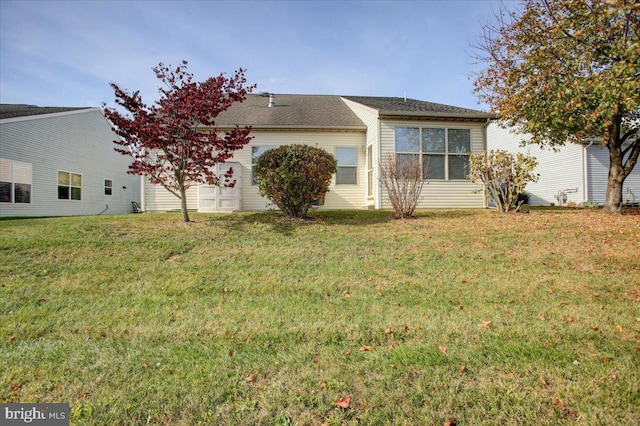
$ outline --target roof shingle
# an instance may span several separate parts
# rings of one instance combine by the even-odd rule
[[[89,109],[92,107],[41,107],[33,105],[23,104],[0,104],[0,119],[14,118],[48,114],[73,111],[78,110]]]
[[[366,126],[341,99],[338,95],[306,95],[274,94],[275,106],[269,107],[269,95],[249,94],[244,102],[233,104],[230,109],[219,114],[215,121],[217,126],[236,125],[250,125],[255,128],[278,127],[322,128],[365,130]]]
[[[494,114],[471,109],[407,98],[391,97],[348,96],[344,96],[344,98],[378,110],[380,115],[385,116],[413,116],[436,117],[467,118],[493,118]]]

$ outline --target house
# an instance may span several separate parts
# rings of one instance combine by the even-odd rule
[[[30,105],[0,104],[0,216],[57,216],[125,213],[132,212],[132,201],[140,202],[140,177],[126,174],[131,159],[114,151],[114,140],[118,138],[99,108],[40,107]]]
[[[485,204],[480,185],[471,183],[467,178],[469,153],[480,153],[486,150],[486,127],[493,115],[485,112],[405,98],[324,95],[252,94],[242,103],[237,103],[217,117],[216,124],[221,131],[236,126],[252,125],[251,143],[235,153],[232,160],[219,166],[218,173],[232,166],[237,184],[232,188],[222,188],[205,185],[189,188],[187,195],[188,209],[209,212],[243,210],[260,210],[270,208],[269,201],[259,195],[252,167],[262,153],[277,146],[289,144],[307,144],[322,148],[337,156],[338,168],[321,209],[378,209],[391,207],[386,192],[380,185],[377,167],[384,155],[393,154],[400,157],[421,159],[424,164],[430,166],[425,171],[427,183],[424,188],[417,208],[482,208]],[[179,200],[159,185],[154,185],[144,179],[141,205],[145,211],[179,210]]]
[[[535,171],[540,175],[537,183],[529,183],[524,191],[529,195],[529,205],[564,205],[568,203],[583,204],[603,204],[606,197],[609,163],[609,152],[596,139],[588,140],[581,144],[569,143],[555,150],[547,147],[542,148],[536,145],[521,146],[521,142],[527,140],[530,136],[517,133],[514,128],[503,128],[497,122],[493,122],[487,127],[488,149],[500,149],[515,153],[524,153],[536,157],[539,163]],[[623,203],[640,203],[640,167],[636,167],[626,179],[623,186]]]

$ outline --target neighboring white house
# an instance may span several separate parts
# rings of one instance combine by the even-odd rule
[[[99,108],[40,107],[28,105],[0,104],[0,216],[57,216],[125,213],[132,212],[132,201],[140,203],[140,177],[127,174],[130,158],[114,151],[114,141],[118,138]]]
[[[237,103],[217,117],[216,124],[221,131],[236,125],[251,125],[252,141],[221,167],[232,167],[238,184],[232,189],[203,185],[188,189],[187,202],[189,209],[207,211],[262,210],[270,207],[268,201],[259,195],[252,168],[260,154],[277,146],[289,144],[306,144],[322,148],[335,155],[338,162],[338,169],[324,201],[323,209],[336,209],[391,208],[386,192],[379,183],[378,166],[382,157],[387,154],[419,158],[430,167],[418,208],[481,208],[485,206],[480,184],[472,184],[467,178],[469,153],[480,153],[486,150],[486,126],[493,115],[489,113],[411,99],[361,96],[258,94],[248,96],[244,103]],[[146,211],[179,210],[179,200],[160,185],[154,185],[143,179],[142,208]]]
[[[539,163],[535,171],[540,175],[538,183],[529,183],[525,190],[529,197],[529,205],[564,205],[572,201],[576,205],[584,203],[603,204],[605,200],[609,165],[609,153],[607,149],[602,147],[598,140],[589,140],[582,144],[569,143],[554,150],[550,148],[541,148],[536,145],[521,146],[521,142],[528,139],[528,135],[517,134],[513,128],[501,128],[498,123],[492,122],[487,128],[488,149],[501,149],[514,153],[519,152],[535,156]],[[638,165],[626,179],[623,186],[623,201],[629,203],[640,202],[640,168]]]

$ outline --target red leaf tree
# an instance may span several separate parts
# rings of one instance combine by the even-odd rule
[[[115,83],[109,83],[115,92],[115,102],[128,112],[123,115],[119,109],[103,106],[104,113],[121,139],[113,142],[119,146],[115,150],[133,158],[128,173],[147,176],[151,183],[161,185],[181,200],[182,219],[185,223],[190,221],[187,209],[186,192],[190,186],[204,183],[231,187],[235,185],[232,168],[223,176],[217,176],[213,170],[216,163],[223,163],[233,156],[233,152],[243,148],[250,140],[250,127],[236,127],[222,135],[215,126],[215,119],[220,113],[226,110],[235,102],[242,102],[257,85],[246,86],[245,70],[239,68],[230,79],[221,74],[217,77],[212,77],[202,82],[195,82],[191,73],[187,72],[187,62],[183,61],[174,69],[162,63],[152,69],[163,84],[159,89],[160,98],[151,106],[146,105],[137,91],[130,94]]]

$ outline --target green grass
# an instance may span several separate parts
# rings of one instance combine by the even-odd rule
[[[488,211],[422,211],[415,220],[394,221],[388,211],[315,212],[316,219],[305,223],[288,222],[273,212],[220,215],[193,214],[194,224],[181,224],[179,214],[0,220],[0,402],[70,402],[72,424],[193,424],[268,425],[443,424],[453,417],[460,424],[639,424],[640,416],[640,215],[608,216],[592,210],[534,210],[529,214],[501,215]],[[346,395],[351,398],[347,409],[335,404]]]

